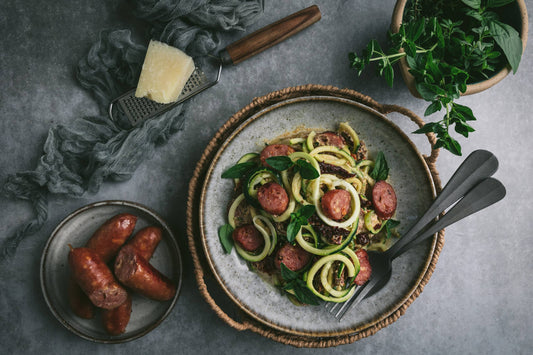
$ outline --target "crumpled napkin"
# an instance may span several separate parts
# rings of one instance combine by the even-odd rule
[[[96,193],[104,181],[124,181],[130,179],[140,164],[154,154],[158,146],[163,144],[182,127],[184,117],[181,105],[136,127],[132,127],[126,122],[113,122],[106,114],[108,106],[113,99],[129,89],[136,86],[146,51],[146,46],[132,42],[130,30],[102,31],[99,39],[91,48],[86,58],[80,60],[77,70],[77,78],[82,86],[92,92],[100,108],[101,115],[76,119],[68,126],[58,125],[50,128],[44,147],[44,152],[34,170],[21,172],[9,176],[3,186],[2,191],[5,195],[31,201],[36,217],[18,228],[15,233],[2,241],[0,260],[12,255],[21,241],[26,237],[39,231],[47,220],[48,212],[48,194],[57,194],[69,197],[79,197],[87,193]],[[220,46],[219,31],[242,30],[262,16],[264,5],[262,0],[130,0],[134,14],[152,25],[151,34],[153,38],[181,49],[193,57],[202,56],[216,52]]]

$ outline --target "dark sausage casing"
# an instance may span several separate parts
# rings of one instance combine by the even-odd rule
[[[87,248],[71,248],[68,259],[72,274],[74,279],[95,306],[102,308],[109,309],[116,308],[126,301],[127,296],[127,292],[116,280],[113,274],[99,255],[94,250]]]
[[[176,293],[176,287],[171,280],[162,274],[145,260],[135,248],[130,245],[126,245],[120,251],[116,258],[114,268],[115,274],[122,284],[143,295],[148,298],[160,301],[166,301],[172,299]]]
[[[108,262],[115,256],[119,249],[125,242],[134,230],[137,219],[135,215],[124,213],[113,216],[96,230],[86,244],[86,247],[93,249],[97,253],[98,253],[104,262]],[[87,319],[93,318],[94,314],[93,304],[71,277],[68,286],[68,298],[70,307],[77,316]]]
[[[128,292],[128,298],[123,304],[116,308],[110,310],[102,309],[102,319],[104,327],[109,334],[114,335],[119,335],[125,332],[128,323],[131,315],[132,307],[132,301],[131,296]],[[144,228],[137,232],[127,244],[134,247],[144,259],[149,260],[162,238],[162,229],[154,226],[150,226]]]
[[[125,302],[119,306],[113,309],[108,310],[104,309],[102,313],[102,320],[105,328],[108,333],[112,335],[119,335],[124,333],[126,329],[128,323],[130,319],[132,308],[132,300],[129,293]]]

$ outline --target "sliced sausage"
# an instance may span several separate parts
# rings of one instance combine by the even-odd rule
[[[356,285],[360,286],[366,283],[369,279],[372,271],[368,256],[368,254],[365,249],[360,249],[355,252],[359,260],[360,266],[360,270],[356,277],[354,281]]]
[[[102,313],[102,320],[105,330],[111,335],[119,335],[124,333],[129,322],[131,314],[132,308],[132,299],[129,293],[125,302],[119,306],[113,309],[104,309]]]
[[[329,131],[321,133],[317,134],[316,134],[313,140],[314,147],[319,146],[334,146],[340,149],[342,149],[345,145],[346,144],[343,137],[334,132]]]
[[[70,277],[68,283],[68,297],[69,305],[74,314],[82,318],[86,319],[90,319],[94,317],[94,306],[91,301],[72,277]]]
[[[376,182],[372,190],[372,201],[374,205],[376,213],[381,219],[390,219],[394,215],[397,205],[397,199],[393,187],[385,181],[381,180],[381,181]]]
[[[122,284],[148,298],[160,301],[166,301],[172,299],[176,293],[176,287],[170,279],[165,276],[146,261],[134,247],[130,245],[125,245],[119,252],[115,261],[114,270],[117,277]]]
[[[280,184],[273,182],[269,182],[259,188],[257,195],[258,202],[265,211],[273,215],[280,215],[287,209],[289,201],[288,195],[284,188]]]
[[[74,279],[95,306],[102,308],[109,309],[115,308],[125,302],[127,297],[127,292],[117,281],[111,271],[102,259],[94,250],[87,248],[71,248],[68,258],[69,265]]]
[[[307,265],[311,259],[312,255],[303,249],[298,245],[294,245],[287,243],[280,248],[277,253],[274,262],[277,269],[281,269],[281,262],[288,268],[293,271],[299,271]]]
[[[271,157],[278,156],[287,156],[295,152],[295,150],[291,147],[287,145],[281,144],[273,144],[265,147],[260,154],[260,159],[263,166],[270,167],[266,162],[266,159]]]
[[[264,239],[258,230],[251,224],[247,224],[237,228],[233,231],[232,236],[234,241],[243,249],[249,252],[252,252],[258,249],[264,245]]]
[[[334,189],[326,192],[323,196],[321,200],[321,206],[323,211],[326,216],[334,220],[340,220],[349,212],[351,204],[351,196],[349,192],[345,190],[341,189]]]
[[[93,235],[86,244],[86,247],[95,250],[105,262],[110,261],[116,254],[120,248],[126,241],[133,231],[137,220],[137,216],[127,213],[123,213],[113,217],[104,223]]]
[[[138,251],[141,256],[148,261],[152,256],[155,250],[162,238],[162,232],[161,228],[154,226],[148,226],[138,231],[126,245],[132,245]]]

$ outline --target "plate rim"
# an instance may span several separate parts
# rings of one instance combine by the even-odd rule
[[[174,308],[181,293],[183,278],[183,262],[179,245],[173,232],[163,218],[151,208],[136,202],[124,200],[104,200],[93,202],[76,209],[61,220],[51,233],[46,242],[41,255],[39,275],[40,280],[41,292],[48,308],[57,320],[66,328],[73,333],[82,338],[96,343],[115,344],[128,342],[139,338],[147,334],[159,326],[170,314]],[[126,338],[99,338],[88,335],[80,331],[74,327],[60,315],[48,293],[45,274],[47,257],[53,240],[57,237],[57,233],[64,227],[64,225],[81,214],[91,209],[110,205],[113,206],[126,206],[143,212],[155,219],[169,236],[168,240],[174,250],[176,251],[175,256],[179,270],[176,282],[176,293],[163,315],[155,322],[142,331]]]
[[[240,122],[226,137],[214,154],[206,171],[204,180],[202,184],[199,203],[199,217],[198,221],[202,247],[211,271],[217,282],[229,298],[234,302],[237,307],[255,320],[276,330],[294,335],[310,337],[333,337],[351,335],[361,332],[384,320],[399,309],[413,294],[423,280],[429,269],[437,246],[438,232],[433,235],[430,249],[423,265],[414,283],[405,295],[389,308],[367,323],[351,329],[324,331],[303,331],[280,325],[262,317],[241,303],[226,286],[217,271],[210,254],[204,230],[204,202],[208,183],[212,177],[213,170],[222,153],[236,136],[250,124],[269,112],[284,106],[307,101],[332,101],[350,105],[368,112],[378,117],[396,131],[411,148],[424,168],[425,175],[434,199],[436,194],[436,185],[426,161],[416,146],[410,139],[403,130],[390,120],[384,114],[369,106],[356,100],[344,97],[311,94],[290,98],[267,106]]]

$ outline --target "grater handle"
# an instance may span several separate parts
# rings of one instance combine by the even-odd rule
[[[237,64],[277,44],[306,28],[321,19],[321,14],[318,6],[314,5],[286,17],[259,30],[254,32],[247,36],[227,46],[220,54],[221,59],[224,64]]]

